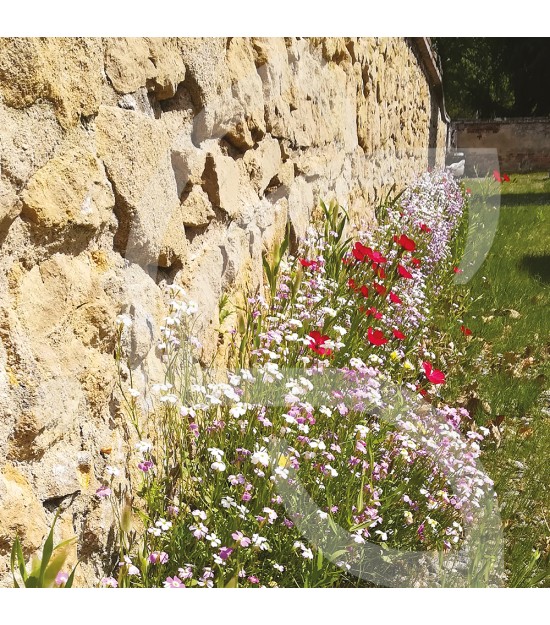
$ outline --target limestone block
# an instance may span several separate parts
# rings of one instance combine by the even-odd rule
[[[130,261],[166,267],[185,258],[187,248],[182,211],[171,156],[171,140],[161,120],[155,120],[135,112],[114,107],[101,107],[97,120],[97,145],[98,155],[103,161],[117,198],[116,208],[119,225],[116,241],[117,247]]]
[[[252,184],[259,196],[262,196],[270,182],[278,172],[281,166],[281,152],[279,142],[268,134],[260,143],[256,149],[247,151],[244,156],[244,162],[247,170],[252,182]]]
[[[23,215],[39,228],[53,228],[60,230],[74,225],[87,228],[96,229],[110,220],[114,203],[114,195],[102,165],[95,155],[81,147],[74,147],[63,152],[50,160],[33,175],[22,194]]]
[[[206,226],[215,215],[208,197],[200,186],[194,185],[188,196],[182,201],[183,219],[185,226],[194,227]]]
[[[233,159],[220,153],[210,153],[207,157],[205,166],[203,187],[213,205],[223,210],[230,218],[236,218],[240,215],[242,205],[240,201],[240,174],[239,167]]]

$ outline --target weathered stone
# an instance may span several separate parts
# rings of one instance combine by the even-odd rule
[[[19,536],[24,554],[28,556],[40,547],[43,538],[47,532],[47,526],[43,507],[36,497],[31,485],[14,465],[8,463],[3,466],[0,473],[0,555],[8,556],[15,537]]]
[[[281,166],[281,152],[279,142],[271,136],[266,136],[260,143],[256,149],[247,151],[243,159],[250,178],[255,189],[259,196],[262,196],[271,181],[278,172]]]
[[[208,197],[201,187],[194,185],[188,196],[182,201],[183,221],[185,226],[196,227],[207,225],[211,219],[215,217],[215,213],[210,202]]]
[[[25,556],[39,548],[58,504],[64,509],[56,528],[56,541],[79,534],[77,585],[94,585],[103,574],[113,520],[111,507],[94,496],[109,464],[125,469],[117,485],[137,478],[132,451],[137,435],[130,426],[116,383],[115,316],[127,312],[134,321],[121,337],[135,387],[143,391],[164,376],[157,349],[165,310],[163,286],[173,281],[184,286],[201,307],[195,331],[202,344],[202,361],[224,364],[224,334],[235,322],[231,315],[220,328],[219,298],[224,294],[237,306],[264,281],[261,256],[282,239],[290,219],[293,238],[302,236],[318,211],[317,200],[334,198],[348,208],[353,224],[374,224],[373,206],[395,185],[399,189],[419,171],[426,170],[429,139],[445,146],[445,124],[429,125],[437,106],[410,43],[404,39],[211,38],[153,39],[22,38],[0,40],[0,450],[0,585],[9,584],[7,550],[16,531],[23,535]]]
[[[111,38],[106,40],[105,61],[105,70],[107,75],[116,91],[123,94],[128,94],[136,91],[144,85],[156,94],[157,99],[162,100],[173,97],[179,83],[185,79],[185,67],[178,50],[176,43],[167,38],[154,39],[140,38]]]
[[[23,215],[39,227],[62,229],[72,225],[96,229],[110,220],[114,203],[113,191],[108,181],[102,163],[91,153],[82,147],[75,147],[63,152],[52,159],[33,175],[22,195]]]
[[[240,188],[240,174],[239,167],[232,158],[223,155],[219,153],[212,153],[207,156],[205,166],[203,187],[213,205],[223,210],[229,217],[234,218],[238,217],[240,213],[242,205],[239,200]]]
[[[162,122],[134,112],[114,107],[101,107],[97,122],[97,153],[104,162],[108,176],[113,186],[117,200],[116,210],[119,226],[115,243],[122,254],[131,261],[168,268],[176,262],[182,262],[186,255],[186,244],[183,217],[171,156],[170,138]]]

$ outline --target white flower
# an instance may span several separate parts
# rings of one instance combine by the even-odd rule
[[[268,520],[269,524],[273,524],[274,522],[278,517],[277,513],[272,509],[268,507],[264,507],[262,511],[268,515]]]
[[[247,408],[246,404],[240,403],[238,403],[229,410],[230,415],[234,418],[238,418],[242,416],[246,413],[247,409]]]
[[[158,527],[163,531],[168,531],[172,526],[172,522],[166,520],[162,518],[160,518],[155,524],[157,528]]]
[[[275,470],[275,474],[285,480],[289,477],[289,472],[286,468],[282,467],[277,467]]]
[[[146,440],[140,440],[135,446],[136,450],[142,453],[146,453],[151,451],[153,447],[152,443]]]
[[[284,566],[277,563],[273,563],[273,567],[280,572],[284,572],[285,568]]]
[[[270,546],[266,538],[261,536],[257,534],[253,534],[252,538],[252,542],[255,547],[259,547],[260,550],[270,550]]]
[[[224,508],[228,509],[232,506],[236,506],[236,502],[233,498],[228,496],[229,497],[223,497],[221,500],[221,504]]]
[[[115,477],[119,475],[120,473],[119,469],[116,468],[111,466],[107,466],[106,468],[106,472],[107,474]]]
[[[266,449],[263,447],[253,453],[251,457],[251,461],[254,465],[259,464],[263,466],[267,467],[269,463],[269,456]]]
[[[328,513],[321,510],[317,510],[317,513],[320,518],[324,520],[325,519],[328,517]]]
[[[325,470],[329,472],[331,476],[332,477],[336,477],[338,476],[338,472],[330,465],[329,464],[325,465]]]
[[[206,540],[210,542],[211,547],[217,547],[221,545],[221,541],[214,532],[206,536]]]
[[[199,518],[202,520],[206,520],[207,516],[205,512],[201,510],[195,509],[197,510],[192,511],[192,516],[196,517],[194,518]]]
[[[141,393],[137,390],[133,388],[129,388],[128,391],[131,396],[135,398],[137,398],[140,394]]]
[[[223,456],[224,456],[224,452],[221,449],[212,447],[213,448],[208,448],[208,450],[211,455],[215,460],[220,461],[221,461]]]
[[[365,540],[362,535],[362,531],[360,530],[358,530],[354,533],[353,538],[354,542],[358,544],[362,544],[365,543]]]
[[[152,527],[147,530],[151,535],[158,537],[162,534],[162,532],[160,528],[159,528]]]
[[[123,328],[130,328],[133,324],[132,318],[127,314],[121,314],[116,317],[116,323],[118,327]]]
[[[387,533],[380,530],[376,530],[375,533],[379,535],[382,541],[387,541],[388,539],[388,537]]]
[[[226,465],[224,462],[220,461],[216,461],[211,464],[211,469],[215,471],[222,472],[226,470]]]
[[[313,554],[310,548],[308,548],[302,550],[302,554],[301,554],[303,558],[313,560]]]
[[[161,396],[159,401],[163,403],[167,403],[173,405],[177,403],[178,399],[177,395],[171,394],[166,394],[166,395]]]

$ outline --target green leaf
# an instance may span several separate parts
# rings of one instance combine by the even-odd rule
[[[53,550],[53,536],[55,524],[59,515],[59,509],[55,516],[49,533],[44,545],[42,557],[40,565],[40,571],[38,580],[39,582],[39,587],[43,587],[44,577],[46,569],[51,557]]]
[[[72,588],[73,583],[74,581],[74,577],[76,569],[79,563],[78,561],[77,563],[73,569],[65,585],[65,588]]]
[[[27,577],[27,574],[23,555],[20,542],[17,535],[12,547],[10,564],[14,583],[14,587],[20,587],[16,580],[15,575],[15,561],[17,557],[19,571],[21,576],[24,584]]]

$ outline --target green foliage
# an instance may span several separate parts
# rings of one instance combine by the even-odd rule
[[[44,545],[41,558],[34,557],[31,564],[31,571],[27,571],[26,561],[23,554],[19,537],[16,537],[12,547],[10,563],[14,587],[37,588],[50,588],[54,586],[56,577],[62,569],[69,554],[69,549],[75,542],[76,538],[66,540],[55,546],[53,536],[55,524],[59,515],[59,510],[55,516],[51,528]],[[77,564],[73,569],[63,587],[70,588],[73,583]],[[20,577],[18,582],[16,575],[16,567]]]
[[[443,80],[447,109],[451,118],[481,118],[531,116],[545,116],[550,114],[550,93],[548,86],[550,79],[550,65],[548,61],[550,46],[547,38],[531,38],[433,37],[432,41],[440,57],[443,71]]]

